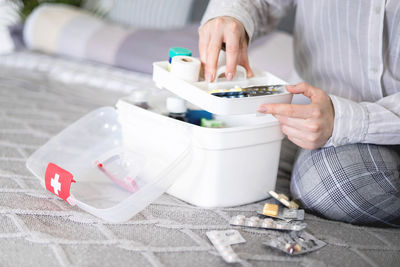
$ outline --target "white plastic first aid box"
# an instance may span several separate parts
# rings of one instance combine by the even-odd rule
[[[194,104],[216,114],[226,124],[226,128],[206,128],[173,119],[153,111],[143,109],[134,105],[127,99],[118,101],[116,108],[106,107],[93,111],[68,127],[35,152],[27,161],[27,168],[38,177],[49,191],[88,212],[109,221],[117,222],[126,221],[142,210],[162,194],[166,192],[192,204],[204,207],[222,207],[240,205],[264,199],[268,196],[268,191],[275,188],[281,141],[283,137],[277,120],[270,116],[259,116],[255,112],[260,103],[281,102],[289,103],[292,96],[288,93],[283,93],[284,99],[277,101],[276,95],[247,98],[248,103],[242,102],[236,105],[241,108],[240,115],[230,115],[230,103],[234,106],[238,99],[224,99],[209,95],[206,91],[206,82],[188,83],[171,76],[167,69],[167,62],[155,62],[153,77],[157,84],[189,100]],[[281,80],[268,73],[258,73],[254,79],[244,79],[248,85],[283,84]],[[211,107],[208,102],[208,98],[215,98]],[[154,103],[161,103],[158,98]]]

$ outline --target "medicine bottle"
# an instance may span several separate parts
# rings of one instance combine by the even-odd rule
[[[134,91],[130,97],[131,101],[132,99],[133,104],[147,110],[151,109],[148,103],[148,92],[144,90],[137,90],[139,91]]]
[[[166,100],[166,108],[168,112],[168,116],[175,119],[187,122],[186,114],[187,116],[187,108],[183,99],[176,97],[168,97]]]

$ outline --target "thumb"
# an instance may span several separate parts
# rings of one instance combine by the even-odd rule
[[[312,86],[307,83],[303,82],[296,85],[288,85],[286,88],[288,92],[295,94],[302,94],[311,99],[317,92],[318,90],[318,88]]]

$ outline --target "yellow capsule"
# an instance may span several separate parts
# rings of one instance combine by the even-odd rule
[[[289,204],[289,208],[292,209],[298,209],[299,207],[299,206],[296,202],[292,201],[290,201]]]
[[[278,213],[279,208],[278,205],[274,204],[266,203],[264,206],[263,210],[263,214],[268,216],[275,217]]]
[[[284,194],[279,194],[278,197],[279,198],[287,200],[289,200],[289,198]]]

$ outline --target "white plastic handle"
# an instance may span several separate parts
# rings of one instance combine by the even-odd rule
[[[237,65],[236,68],[236,73],[232,81],[239,81],[246,80],[247,78],[247,73],[245,68],[239,65]],[[215,82],[218,82],[219,76],[224,73],[225,73],[226,69],[226,65],[222,65],[224,66],[219,67],[216,73],[216,77]]]

